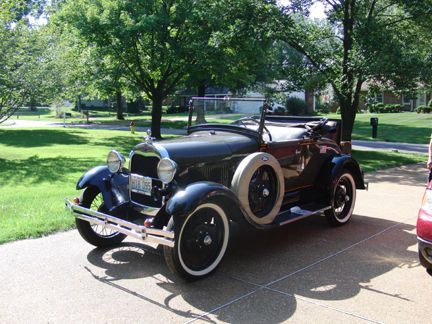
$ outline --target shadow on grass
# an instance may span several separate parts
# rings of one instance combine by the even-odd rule
[[[52,129],[25,129],[13,130],[7,129],[9,130],[0,130],[0,143],[4,145],[16,147],[24,147],[28,148],[32,147],[49,146],[60,144],[69,145],[85,144],[89,142],[83,135],[83,133],[76,131],[68,131],[66,132],[62,130]]]
[[[2,185],[34,184],[38,184],[43,182],[47,182],[51,183],[56,182],[63,182],[68,175],[73,173],[80,172],[84,173],[85,171],[94,166],[103,164],[103,162],[87,158],[73,158],[61,156],[50,158],[41,158],[36,155],[23,160],[10,160],[0,159],[0,177]]]
[[[359,163],[363,170],[363,171],[368,172],[383,169],[395,167],[403,165],[408,165],[416,163],[425,162],[426,159],[424,155],[418,154],[412,154],[395,152],[379,151],[357,151],[353,151],[353,156]]]
[[[413,127],[402,125],[379,123],[377,132],[378,137],[373,140],[380,141],[391,142],[410,143],[419,144],[423,143],[426,144],[429,142],[431,131],[430,127]],[[370,123],[371,122],[357,121],[355,123],[355,127],[353,131],[353,138],[356,139],[368,140],[372,140],[372,129]]]

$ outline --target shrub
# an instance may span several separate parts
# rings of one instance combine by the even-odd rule
[[[50,107],[51,110],[55,111],[55,114],[56,118],[62,118],[64,115],[65,111],[65,107],[63,106],[63,102],[57,100],[52,103]]]
[[[417,107],[416,110],[417,113],[432,113],[432,107],[430,106],[425,106],[424,105]]]
[[[305,114],[307,108],[307,104],[304,100],[294,97],[290,97],[286,100],[285,104],[286,110],[289,115],[301,115]]]
[[[387,104],[377,103],[379,104],[374,104],[370,106],[369,111],[372,113],[397,113],[402,112],[404,107],[402,105],[398,104]]]
[[[323,103],[317,102],[316,105],[315,109],[317,113],[327,114],[331,112],[332,105],[329,103]]]
[[[371,113],[377,113],[383,110],[384,108],[384,104],[380,103],[374,103],[376,104],[371,104],[369,107],[370,114]]]
[[[172,106],[168,108],[166,112],[167,112],[167,114],[179,113],[188,112],[189,108],[186,106]]]
[[[279,106],[277,107],[273,110],[273,114],[278,115],[285,115],[286,111],[284,107]]]

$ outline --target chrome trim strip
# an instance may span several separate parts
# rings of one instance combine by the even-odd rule
[[[170,158],[167,150],[166,149],[166,148],[159,144],[155,143],[152,144],[160,155],[161,158]]]
[[[312,211],[306,210],[302,210],[303,214],[298,214],[299,216],[280,223],[281,226],[284,225],[291,223],[295,221],[300,220],[307,217],[318,214],[327,210],[331,208],[332,207],[328,206],[321,209]],[[282,213],[282,214],[287,213],[296,214],[298,213],[293,213],[289,210],[287,211]]]
[[[430,245],[432,245],[432,242],[430,241],[428,241],[419,237],[420,236],[417,236],[417,240],[420,242]]]
[[[154,151],[145,152],[138,150],[134,150],[130,152],[129,157],[129,168],[130,172],[129,179],[129,197],[131,197],[132,190],[131,181],[131,175],[133,171],[131,167],[132,159],[135,154],[140,155],[146,157],[156,157],[160,159],[165,157],[169,158],[168,153],[165,148],[158,144],[152,143],[146,143],[148,147],[153,147]],[[137,210],[144,214],[149,214],[147,215],[155,216],[159,212],[162,207],[153,207],[149,206],[143,205],[135,201],[131,201],[136,205],[140,207]],[[161,206],[165,205],[165,197],[162,197]],[[166,189],[166,184],[162,183],[162,189]],[[156,178],[151,178],[155,180],[161,181],[160,179]],[[138,175],[141,176],[143,175]]]
[[[96,211],[77,205],[65,198],[65,203],[66,207],[75,217],[89,222],[90,223],[97,224],[133,237],[139,240],[164,245],[170,247],[174,247],[174,232],[150,228],[126,221],[119,218]]]

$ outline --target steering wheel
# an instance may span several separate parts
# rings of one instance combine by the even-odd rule
[[[237,124],[240,124],[245,127],[247,127],[245,121],[251,121],[255,123],[259,126],[260,125],[260,121],[252,117],[245,117],[241,118],[234,122]],[[266,126],[264,125],[263,129],[264,129],[267,134],[269,138],[269,141],[272,141],[272,136],[270,132]]]
[[[323,126],[327,124],[328,120],[328,118],[322,118],[321,120],[317,121],[312,121],[305,124],[305,127],[308,131],[315,132],[321,129]]]

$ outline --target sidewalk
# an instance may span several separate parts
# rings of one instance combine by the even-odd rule
[[[386,150],[403,152],[408,153],[415,153],[428,154],[428,144],[412,144],[406,143],[386,142],[372,141],[356,140],[352,140],[353,148],[357,150]]]

